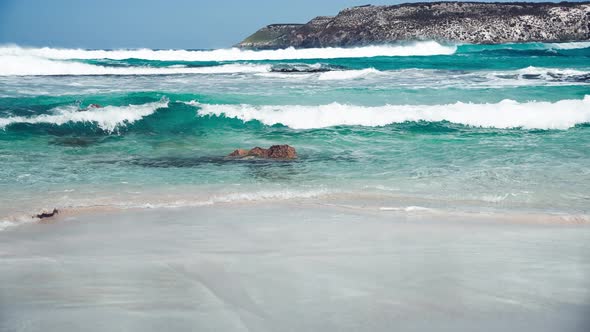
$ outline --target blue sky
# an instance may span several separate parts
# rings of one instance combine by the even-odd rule
[[[99,48],[217,48],[228,47],[238,42],[264,25],[275,23],[304,23],[319,15],[335,15],[340,10],[347,7],[366,4],[395,4],[401,2],[393,0],[258,0],[60,0],[0,0],[0,44],[15,43],[20,45],[37,46]]]

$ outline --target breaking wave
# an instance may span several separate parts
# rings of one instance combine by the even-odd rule
[[[227,105],[202,104],[195,102],[190,103],[200,108],[198,112],[198,116],[221,116],[240,119],[245,122],[255,120],[270,126],[280,124],[296,129],[310,129],[337,126],[383,126],[397,123],[426,121],[431,122],[440,122],[445,121],[475,127],[497,128],[501,129],[510,128],[537,129],[567,129],[579,124],[590,122],[590,97],[588,94],[583,100],[561,100],[553,103],[549,102],[527,102],[521,103],[511,100],[504,100],[498,103],[484,104],[478,104],[458,102],[453,104],[441,105],[389,105],[374,107],[357,106],[335,103],[317,106],[308,106],[288,105],[284,106]]]
[[[542,79],[550,81],[578,82],[590,82],[590,72],[571,69],[547,68],[540,68],[531,66],[517,71],[519,78],[530,79]]]
[[[551,43],[549,44],[551,48],[558,49],[568,50],[569,49],[579,49],[590,48],[590,42],[570,42],[566,43]]]
[[[15,116],[4,118],[0,118],[0,129],[3,129],[10,125],[17,124],[48,124],[61,125],[72,122],[89,123],[94,123],[104,130],[110,132],[115,131],[119,126],[132,123],[154,113],[158,109],[163,108],[167,108],[169,101],[164,98],[160,101],[139,105],[117,106],[109,106],[98,108],[89,108],[81,111],[78,106],[74,105],[63,106],[52,109],[49,114],[44,114],[31,117]]]
[[[243,73],[253,73],[268,72],[271,65],[249,64],[228,64],[216,66],[202,67],[186,67],[182,66],[158,67],[116,67],[96,65],[73,61],[54,60],[50,59],[31,56],[22,56],[11,55],[7,56],[0,56],[0,76],[64,75],[160,75],[183,74],[220,74]]]
[[[154,50],[148,49],[126,50],[97,50],[42,48],[27,48],[16,46],[6,46],[0,47],[0,58],[7,56],[29,56],[50,59],[62,60],[75,59],[111,59],[115,60],[130,59],[138,59],[168,61],[228,61],[253,60],[317,59],[348,58],[386,56],[421,56],[453,54],[456,50],[456,46],[443,45],[433,41],[425,41],[402,45],[372,46],[349,48],[322,48],[300,49],[291,48],[275,50],[264,50],[260,51],[244,50],[236,48],[211,50]]]

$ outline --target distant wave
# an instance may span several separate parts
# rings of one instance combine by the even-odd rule
[[[538,67],[531,66],[517,70],[517,73],[524,74],[545,74],[549,72],[557,74],[570,75],[579,75],[588,74],[589,72],[579,70],[575,69],[563,68],[556,68]]]
[[[560,68],[543,68],[530,66],[519,70],[516,72],[523,78],[533,78],[538,77],[547,80],[563,81],[586,82],[590,82],[590,71],[583,71],[574,69]]]
[[[224,61],[310,59],[350,58],[384,56],[424,56],[444,54],[453,54],[456,50],[456,46],[446,46],[433,41],[425,41],[405,45],[371,46],[352,48],[323,48],[301,49],[287,48],[287,49],[255,51],[251,50],[243,50],[236,48],[205,51],[177,50],[153,50],[149,49],[127,50],[96,50],[41,48],[27,48],[16,46],[0,46],[0,58],[7,56],[27,56],[57,60],[84,59],[111,59],[115,60],[130,59],[137,59],[167,61]]]
[[[533,84],[538,85],[537,81],[543,81],[548,83],[584,84],[590,83],[590,70],[585,71],[576,69],[562,68],[550,68],[529,66],[518,70],[508,71],[498,71],[488,72],[486,75],[487,78],[493,81],[499,82],[503,81],[517,83],[517,85],[528,84]],[[499,78],[502,81],[498,81]]]
[[[522,69],[497,71],[477,70],[470,71],[456,70],[424,69],[417,68],[392,70],[378,70],[372,67],[361,69],[322,68],[317,65],[318,71],[304,68],[300,70],[271,71],[270,73],[257,73],[258,76],[273,78],[301,80],[306,79],[325,81],[350,80],[380,78],[389,83],[396,81],[406,86],[410,83],[436,87],[455,86],[462,88],[474,86],[505,87],[509,86],[561,84],[574,85],[590,83],[590,69],[583,70],[564,68],[527,67]]]
[[[350,80],[365,78],[379,74],[399,75],[402,71],[379,71],[374,68],[354,69],[348,69],[344,67],[332,66],[327,66],[317,63],[312,65],[300,66],[301,65],[291,66],[288,64],[284,64],[274,65],[269,73],[256,73],[257,76],[272,78],[301,80],[302,79],[309,79],[323,81]]]
[[[569,50],[590,48],[590,41],[582,41],[578,42],[552,43],[533,42],[525,43],[486,44],[459,44],[458,46],[457,53],[472,52],[482,52],[487,53],[496,51],[507,52],[515,52],[519,53],[529,51],[550,51]],[[555,54],[555,52],[546,53],[544,52],[534,52],[531,54]]]
[[[551,48],[558,49],[562,49],[566,50],[571,49],[577,49],[590,48],[590,41],[586,42],[579,42],[559,43],[552,43],[548,44]]]
[[[7,126],[19,123],[30,124],[47,124],[62,125],[70,122],[95,123],[102,129],[109,132],[115,131],[118,126],[135,122],[153,113],[158,109],[168,107],[168,99],[163,99],[157,102],[139,105],[117,106],[108,106],[100,108],[93,108],[82,110],[74,105],[58,107],[54,109],[48,114],[39,115],[31,117],[24,117],[20,116],[4,118],[0,118],[0,130]]]
[[[242,73],[255,73],[268,72],[270,69],[270,65],[241,64],[229,64],[216,66],[202,67],[186,67],[177,65],[168,67],[116,67],[95,65],[73,61],[54,60],[32,56],[0,55],[0,76],[21,76],[44,75],[159,75],[182,74],[219,74]]]
[[[434,122],[446,121],[459,124],[476,127],[499,128],[550,129],[567,129],[579,124],[590,122],[590,95],[581,100],[563,100],[555,102],[529,102],[521,103],[510,100],[506,100],[492,104],[476,104],[459,102],[445,105],[388,105],[376,107],[370,107],[350,105],[335,103],[317,106],[307,106],[287,105],[283,106],[225,105],[201,104],[195,102],[191,104],[199,107],[198,116],[222,116],[239,119],[245,122],[255,120],[267,125],[281,124],[296,129],[310,129],[337,126],[382,126],[398,123],[423,121]]]

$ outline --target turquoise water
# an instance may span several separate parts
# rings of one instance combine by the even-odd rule
[[[204,51],[167,51],[137,50],[123,51],[30,49],[13,46],[0,47],[0,218],[6,222],[46,207],[72,208],[91,206],[188,206],[220,202],[336,196],[357,200],[378,200],[383,206],[398,207],[416,206],[463,210],[538,211],[554,213],[587,213],[590,200],[590,43],[499,45],[444,45],[425,43],[355,49],[252,51],[226,50]],[[295,146],[301,158],[292,162],[226,160],[224,156],[237,148],[266,147],[277,143]]]

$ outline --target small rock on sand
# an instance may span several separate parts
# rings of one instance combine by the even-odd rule
[[[57,214],[59,214],[59,210],[55,208],[54,207],[53,211],[49,212],[45,211],[41,212],[41,213],[34,216],[35,217],[39,219],[43,219],[52,217],[56,215]]]

